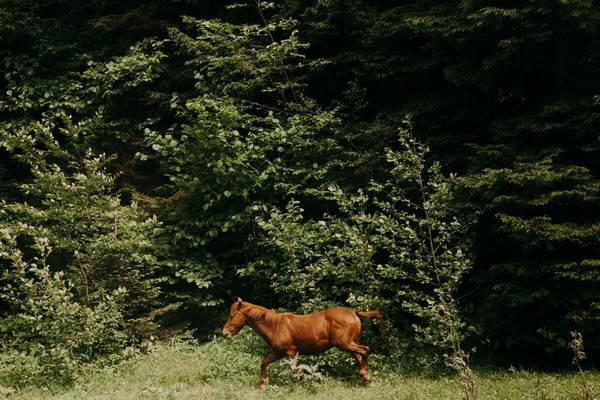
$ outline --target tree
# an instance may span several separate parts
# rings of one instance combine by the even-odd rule
[[[503,354],[531,363],[535,360],[552,361],[544,356],[562,352],[569,330],[576,326],[589,338],[596,338],[597,324],[593,316],[598,302],[596,287],[598,201],[597,192],[599,164],[597,134],[598,41],[597,30],[600,9],[591,1],[494,2],[490,1],[373,3],[357,1],[314,2],[288,10],[301,14],[302,31],[319,57],[332,59],[329,68],[311,76],[308,84],[327,81],[327,85],[319,85],[318,100],[338,99],[346,87],[359,88],[351,92],[363,94],[362,107],[352,106],[344,128],[361,146],[356,159],[375,176],[378,164],[373,157],[387,143],[401,116],[410,111],[420,139],[431,147],[433,156],[447,168],[466,177],[460,203],[470,210],[485,209],[483,216],[472,231],[475,267],[468,287],[477,289],[471,297],[472,317],[491,340],[492,348],[503,348]],[[568,292],[579,296],[563,301]],[[348,106],[355,104],[349,98],[344,103]],[[591,339],[589,349],[598,347]]]
[[[464,350],[462,344],[468,325],[462,321],[457,296],[461,282],[473,265],[466,256],[464,237],[468,225],[453,206],[454,176],[444,178],[439,163],[428,163],[425,157],[428,149],[413,138],[409,119],[399,130],[400,150],[387,149],[386,158],[390,166],[385,182],[374,181],[356,194],[345,193],[339,186],[331,186],[320,193],[324,201],[332,201],[331,211],[316,216],[311,212],[305,212],[302,201],[292,200],[284,210],[273,209],[268,217],[261,218],[258,225],[267,233],[260,242],[272,258],[255,262],[244,274],[266,268],[273,290],[295,309],[313,311],[344,303],[359,310],[383,306],[386,316],[395,326],[393,339],[397,339],[402,326],[411,321],[417,335],[417,341],[434,347],[440,351],[447,365],[460,373],[466,399],[477,399],[473,373],[469,367],[469,352]]]
[[[139,154],[141,160],[158,160],[170,182],[164,188],[171,195],[159,204],[170,256],[165,263],[171,268],[170,283],[175,298],[191,309],[218,306],[230,291],[236,294],[252,293],[256,300],[269,301],[268,284],[261,275],[251,275],[246,283],[240,283],[235,271],[260,256],[256,243],[258,235],[255,219],[293,194],[311,196],[310,189],[320,186],[337,150],[334,134],[338,120],[333,112],[323,110],[304,94],[303,86],[297,77],[305,62],[302,52],[306,46],[298,40],[294,21],[287,19],[259,23],[233,24],[218,20],[201,20],[185,17],[185,30],[171,29],[170,35],[187,67],[186,73],[194,77],[194,92],[186,97],[174,94],[171,105],[180,122],[163,132],[151,121],[145,132],[147,151]],[[260,3],[260,16],[267,6]]]

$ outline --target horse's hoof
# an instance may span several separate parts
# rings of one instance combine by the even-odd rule
[[[260,391],[264,391],[265,389],[265,385],[264,383],[260,383],[259,385],[259,389]]]

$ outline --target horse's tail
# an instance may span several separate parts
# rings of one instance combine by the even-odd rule
[[[355,312],[359,317],[372,318],[382,321],[384,320],[384,318],[379,309],[374,309],[376,310],[368,311],[356,311],[355,309]]]

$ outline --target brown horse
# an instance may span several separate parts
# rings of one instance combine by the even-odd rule
[[[315,354],[323,352],[333,347],[353,354],[360,366],[359,373],[365,383],[369,381],[369,375],[366,369],[369,347],[358,343],[361,332],[361,323],[359,317],[383,319],[379,311],[357,311],[347,308],[337,307],[305,315],[299,315],[292,313],[282,313],[243,301],[239,298],[231,305],[228,319],[222,331],[224,337],[231,338],[241,330],[245,325],[249,325],[257,333],[270,345],[273,351],[263,359],[260,367],[259,382],[259,387],[262,391],[265,385],[266,369],[269,364],[286,356],[294,359],[298,353],[305,354]]]

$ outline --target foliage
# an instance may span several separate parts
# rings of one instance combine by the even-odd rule
[[[475,276],[477,284],[486,292],[487,301],[479,304],[477,313],[484,325],[498,334],[502,331],[513,346],[518,347],[523,343],[519,338],[534,342],[543,340],[549,353],[566,344],[564,338],[574,326],[594,333],[598,328],[594,315],[598,305],[597,293],[591,288],[596,287],[599,276],[593,267],[598,264],[595,247],[597,223],[588,217],[589,211],[597,201],[597,184],[585,167],[556,167],[551,160],[537,163],[520,164],[511,169],[488,170],[477,176],[463,181],[468,190],[477,191],[481,200],[487,202],[481,224],[493,224],[495,229],[484,234],[491,239],[496,238],[494,245],[480,251],[481,258],[493,263],[485,275],[481,273]],[[496,312],[510,314],[519,324],[519,328],[494,322]],[[544,324],[530,315],[543,316]],[[497,255],[490,259],[490,251]],[[503,192],[503,196],[496,196],[499,191]],[[510,301],[503,301],[509,295]],[[567,295],[576,292],[577,296]]]
[[[152,235],[158,224],[155,217],[145,220],[143,212],[134,204],[122,205],[119,197],[114,191],[114,178],[101,169],[106,160],[88,154],[79,166],[71,165],[72,172],[65,171],[55,165],[45,169],[33,169],[34,180],[30,183],[22,185],[23,192],[30,197],[32,204],[22,203],[4,203],[0,215],[0,225],[19,238],[18,246],[24,254],[40,257],[39,250],[34,245],[39,238],[45,238],[53,250],[46,260],[52,270],[63,272],[68,280],[72,282],[78,298],[85,302],[88,298],[126,288],[127,292],[123,294],[125,314],[130,318],[141,315],[150,307],[158,294],[156,278],[156,261],[152,251]]]
[[[354,195],[347,195],[338,187],[330,186],[323,197],[336,202],[332,214],[326,213],[316,220],[304,216],[300,201],[290,202],[285,211],[273,210],[268,219],[259,220],[259,225],[267,234],[261,243],[276,257],[270,262],[259,261],[252,266],[252,270],[267,267],[274,290],[297,308],[312,312],[341,302],[360,309],[382,306],[389,312],[386,316],[399,327],[402,321],[394,310],[402,308],[413,317],[418,339],[441,350],[447,365],[460,373],[467,399],[477,399],[474,377],[469,367],[469,353],[464,351],[461,346],[466,325],[460,318],[456,295],[463,276],[472,268],[459,242],[467,227],[460,219],[452,205],[452,176],[449,180],[443,176],[438,163],[427,166],[425,156],[427,149],[412,137],[410,120],[399,131],[400,150],[387,150],[386,157],[391,166],[388,179],[384,183],[372,182],[369,188]]]
[[[394,165],[393,174],[398,178],[393,187],[388,189],[392,199],[408,205],[408,213],[422,212],[423,216],[416,221],[412,216],[408,218],[412,226],[414,246],[418,246],[415,250],[414,272],[408,270],[415,282],[422,286],[417,290],[409,290],[405,306],[414,313],[426,321],[427,326],[417,325],[416,329],[427,343],[431,343],[442,351],[446,365],[458,372],[464,395],[466,400],[475,400],[479,398],[474,375],[469,365],[470,352],[463,350],[463,342],[466,323],[461,320],[459,306],[456,296],[463,277],[472,267],[471,263],[463,254],[463,250],[455,243],[467,229],[467,225],[458,219],[452,206],[451,180],[447,179],[441,174],[439,164],[434,163],[429,169],[425,169],[425,155],[428,150],[415,141],[409,130],[406,137],[400,137],[404,148],[403,152],[388,152],[388,158]],[[415,200],[405,194],[407,183],[411,182],[417,186],[417,193],[422,198]],[[399,205],[393,206],[387,210],[400,209]],[[396,187],[404,187],[396,192]]]
[[[410,111],[420,139],[431,147],[433,157],[465,178],[459,204],[467,210],[483,210],[483,215],[471,231],[474,268],[469,277],[471,318],[490,341],[489,349],[501,350],[511,361],[554,363],[566,344],[564,339],[574,326],[587,336],[589,349],[596,349],[598,292],[597,249],[599,150],[597,138],[599,68],[597,25],[600,14],[598,5],[588,0],[559,2],[497,1],[411,2],[376,4],[360,0],[315,2],[289,9],[301,15],[301,31],[306,33],[315,55],[332,59],[328,66],[308,82],[318,88],[321,100],[339,99],[343,90],[355,94],[341,100],[347,109],[344,127],[357,151],[353,162],[359,182],[364,168],[373,176],[381,170],[371,157],[387,145],[400,117]],[[362,100],[355,106],[358,92]]]
[[[13,54],[9,50],[5,58],[5,70],[3,86],[5,93],[0,102],[0,111],[12,117],[0,122],[0,146],[22,164],[41,167],[56,161],[62,164],[79,160],[90,147],[97,147],[113,141],[126,143],[130,138],[127,130],[131,129],[131,121],[121,116],[114,116],[115,108],[129,96],[138,95],[137,89],[157,78],[159,60],[164,56],[160,50],[161,43],[146,39],[130,48],[128,54],[98,61],[87,54],[78,54],[76,65],[66,65],[67,75],[54,76],[53,69],[57,66],[40,62],[38,54],[31,55]],[[117,143],[111,143],[112,151]]]
[[[92,364],[104,364],[116,361],[119,357],[118,352],[125,348],[127,337],[123,330],[124,324],[122,313],[125,289],[121,288],[103,295],[98,294],[86,304],[76,299],[71,282],[67,280],[62,272],[51,272],[47,262],[54,249],[46,237],[36,237],[33,246],[37,253],[31,262],[25,261],[25,254],[18,249],[17,238],[9,229],[2,228],[0,242],[0,257],[10,260],[10,267],[3,272],[2,278],[6,282],[0,294],[11,312],[0,321],[0,335],[2,342],[0,357],[1,383],[9,386],[20,387],[32,384],[41,385],[67,383],[86,372]]]
[[[103,170],[104,159],[88,154],[79,165],[71,164],[67,172],[56,165],[33,168],[33,181],[21,187],[32,203],[3,203],[0,212],[1,245],[0,262],[4,269],[1,278],[0,297],[3,303],[0,325],[2,376],[11,385],[67,383],[84,374],[92,366],[111,363],[118,360],[134,332],[140,332],[145,328],[136,319],[149,312],[157,297],[156,264],[152,251],[153,230],[159,228],[155,218],[144,220],[144,214],[135,204],[123,205],[114,190],[114,178]]]
[[[323,380],[323,374],[319,370],[318,365],[309,365],[300,363],[298,359],[298,353],[294,357],[287,360],[284,359],[284,363],[286,360],[292,375],[297,381],[308,380]]]
[[[597,289],[600,152],[597,139],[600,6],[589,0],[496,1],[492,0],[389,2],[350,0],[263,2],[150,1],[13,0],[0,4],[0,199],[4,200],[0,226],[10,229],[27,261],[38,254],[33,246],[36,239],[47,238],[54,250],[48,259],[51,274],[61,272],[73,285],[74,302],[93,308],[91,297],[127,286],[122,312],[129,328],[152,318],[151,307],[179,308],[176,321],[193,324],[203,336],[221,323],[222,303],[235,294],[265,305],[302,311],[341,303],[357,307],[385,306],[395,328],[385,327],[389,349],[407,353],[411,324],[422,325],[424,337],[443,344],[444,320],[422,324],[441,315],[427,303],[440,304],[425,246],[414,238],[428,238],[427,229],[441,229],[433,237],[454,238],[448,250],[438,248],[442,289],[451,289],[461,305],[445,315],[460,315],[455,332],[477,333],[478,354],[501,355],[511,363],[566,366],[565,337],[573,328],[584,334],[591,361],[600,348]],[[405,183],[403,166],[413,165],[396,134],[406,114],[411,114],[419,141],[432,150],[423,174],[431,215],[403,200],[400,195],[419,205],[419,185]],[[455,226],[451,217],[480,214],[477,224],[465,219]],[[455,170],[462,178],[435,181]],[[12,314],[0,300],[0,315]]]
[[[240,287],[234,271],[260,255],[256,243],[256,217],[265,213],[292,193],[303,192],[322,181],[328,166],[317,163],[335,152],[335,141],[330,138],[338,121],[333,113],[323,110],[302,94],[301,85],[292,78],[302,66],[304,44],[299,41],[294,29],[294,21],[284,20],[271,23],[236,25],[216,20],[200,20],[185,17],[185,30],[171,29],[170,36],[186,66],[186,72],[194,77],[194,90],[184,99],[174,95],[171,104],[181,122],[172,126],[164,134],[152,120],[145,130],[147,151],[138,154],[141,160],[158,159],[170,182],[163,187],[172,195],[159,204],[160,217],[164,220],[165,236],[169,243],[166,249],[173,293],[178,301],[184,301],[184,307],[214,307],[222,302],[225,292],[251,291],[254,296],[263,297],[266,284],[259,276],[254,276],[250,284]]]

